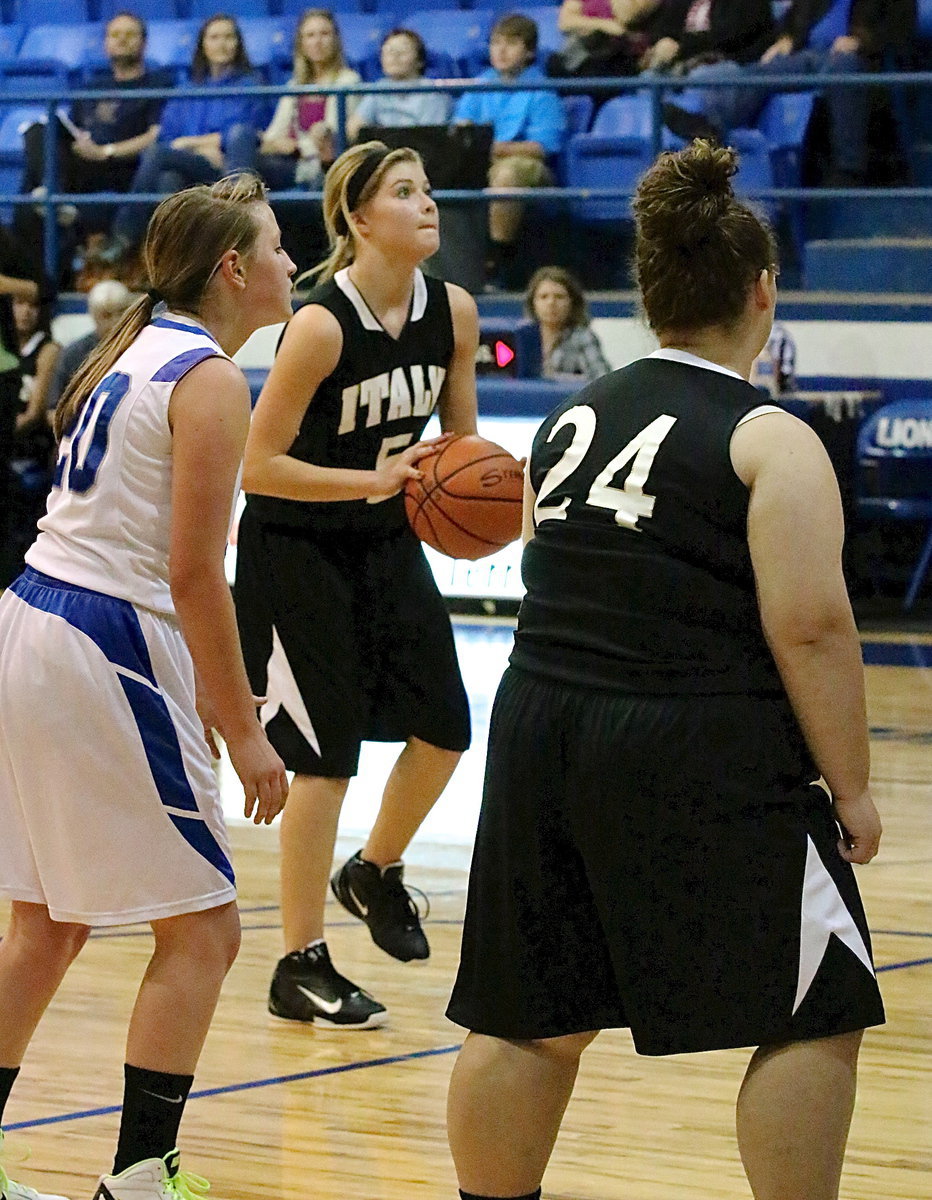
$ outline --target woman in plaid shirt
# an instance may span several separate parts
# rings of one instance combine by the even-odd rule
[[[542,267],[531,277],[525,299],[525,311],[539,326],[542,350],[541,375],[546,378],[582,377],[591,382],[612,370],[605,357],[599,339],[590,326],[584,295],[578,281],[562,267]]]

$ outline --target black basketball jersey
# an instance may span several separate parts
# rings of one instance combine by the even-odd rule
[[[455,346],[452,319],[445,283],[416,271],[410,316],[397,340],[386,332],[344,270],[309,294],[306,303],[325,307],[339,320],[343,335],[342,353],[334,372],[322,382],[310,401],[289,455],[320,466],[373,471],[385,458],[418,440],[438,400]],[[386,532],[406,525],[402,494],[374,503],[362,500],[330,502],[305,502],[253,495],[248,499],[263,521],[309,529]]]
[[[761,393],[739,377],[681,352],[661,351],[598,380],[566,401],[548,417],[534,439],[529,472],[536,495],[536,533],[525,549],[522,570],[527,592],[521,607],[512,662],[519,667],[566,682],[630,692],[673,693],[775,692],[783,689],[761,628],[747,538],[748,490],[737,477],[729,457],[729,441],[740,418],[762,404]]]

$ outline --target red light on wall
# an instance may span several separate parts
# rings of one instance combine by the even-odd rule
[[[495,355],[498,368],[504,368],[513,361],[515,357],[515,353],[513,349],[501,340],[496,340],[495,347]]]

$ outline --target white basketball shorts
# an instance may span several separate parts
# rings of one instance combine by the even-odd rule
[[[99,926],[151,921],[214,907],[235,900],[235,885],[218,787],[196,709],[193,665],[176,620],[121,599],[62,582],[28,567],[0,599],[0,892],[12,899],[47,905],[53,919]]]

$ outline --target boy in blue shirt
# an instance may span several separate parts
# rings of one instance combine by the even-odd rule
[[[501,17],[492,28],[489,46],[490,67],[479,79],[527,83],[529,89],[463,93],[456,107],[453,120],[462,123],[492,124],[494,130],[489,185],[494,188],[551,186],[553,178],[546,159],[558,153],[562,147],[566,128],[565,116],[559,97],[552,91],[532,90],[533,82],[544,78],[543,72],[534,64],[538,41],[538,27],[532,18],[516,13]],[[523,211],[522,204],[512,201],[496,201],[489,204],[489,224],[492,247],[493,274],[512,260]]]

